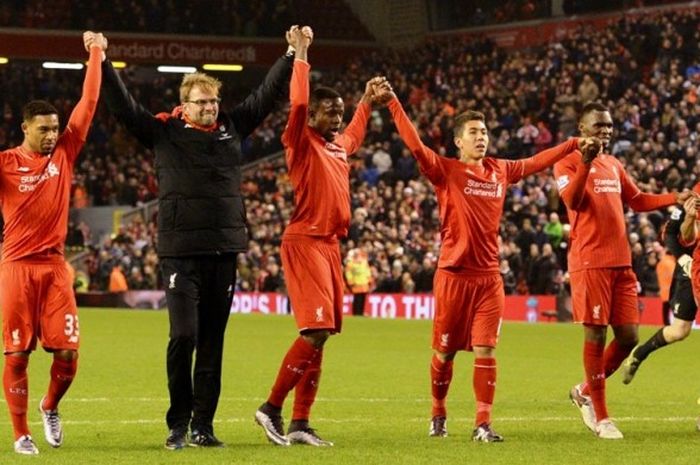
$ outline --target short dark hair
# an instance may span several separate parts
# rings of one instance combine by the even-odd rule
[[[318,87],[313,90],[310,97],[310,106],[315,106],[322,100],[330,99],[334,100],[338,98],[342,98],[339,92],[331,88],[327,87]]]
[[[580,122],[586,116],[590,113],[595,111],[600,112],[605,112],[609,111],[606,106],[598,102],[587,102],[583,107],[580,113],[579,120]]]
[[[42,115],[51,115],[55,114],[58,115],[58,110],[52,105],[48,102],[43,100],[35,100],[31,101],[24,106],[22,110],[23,116],[23,121],[27,122],[32,120],[35,116]]]
[[[465,125],[470,121],[481,121],[485,123],[485,115],[480,112],[472,110],[468,110],[455,117],[454,122],[454,127],[453,131],[455,137],[459,137],[462,133]]]

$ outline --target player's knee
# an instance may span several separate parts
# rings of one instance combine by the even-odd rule
[[[635,347],[639,343],[639,339],[637,334],[625,334],[619,337],[616,337],[619,345],[623,347],[629,348],[630,350]]]
[[[473,348],[474,356],[477,358],[490,358],[494,357],[495,350],[493,347],[481,346],[474,346]]]
[[[315,330],[311,331],[305,332],[302,336],[307,342],[316,348],[321,348],[329,337],[331,332],[327,330]]]
[[[59,350],[54,352],[54,358],[70,362],[78,359],[78,352],[75,350]]]
[[[450,361],[452,361],[455,357],[456,353],[452,352],[450,353],[446,353],[435,350],[434,353],[437,358],[442,362],[444,363]]]
[[[669,342],[674,342],[681,341],[687,338],[691,331],[691,325],[675,326],[673,325],[669,327],[668,333],[666,333],[666,329],[664,335]]]

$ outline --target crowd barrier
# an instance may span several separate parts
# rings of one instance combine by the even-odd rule
[[[432,294],[369,294],[366,299],[364,313],[366,317],[388,319],[432,319],[434,311],[434,298]],[[549,322],[566,321],[570,319],[569,303],[568,299],[557,307],[557,297],[549,295],[515,295],[506,297],[504,316],[505,321]],[[129,291],[122,293],[97,293],[77,294],[78,306],[150,309],[165,308],[165,291]],[[234,295],[231,313],[242,314],[258,313],[265,314],[288,314],[291,310],[287,296],[277,293],[264,293],[238,292]],[[651,325],[662,325],[661,299],[657,297],[640,297],[640,323]],[[343,312],[349,316],[352,312],[353,295],[347,294],[343,300]]]

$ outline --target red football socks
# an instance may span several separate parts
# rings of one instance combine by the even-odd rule
[[[620,346],[616,339],[613,339],[608,345],[604,352],[603,359],[605,378],[610,377],[619,367],[627,357],[631,351],[631,348],[627,348]],[[581,384],[581,392],[583,395],[590,396],[590,391],[587,381]]]
[[[476,412],[475,425],[478,426],[485,423],[490,425],[491,419],[491,413],[495,395],[496,382],[497,374],[496,358],[474,358],[473,387],[476,400]]]
[[[616,371],[632,350],[632,347],[622,347],[615,338],[608,345],[604,354],[604,371],[606,378],[611,376]]]
[[[50,372],[51,377],[48,392],[43,402],[42,408],[49,411],[56,410],[61,399],[67,391],[71,384],[75,376],[77,369],[77,358],[69,361],[54,357]]]
[[[585,374],[586,374],[586,385],[583,391],[584,394],[590,395],[596,415],[598,421],[608,418],[605,395],[605,369],[604,356],[605,346],[602,344],[597,344],[593,342],[585,341],[583,353]]]
[[[28,357],[20,356],[6,355],[3,376],[3,383],[5,395],[9,410],[15,436],[16,439],[24,435],[30,434],[27,421],[28,389],[28,380],[27,375]]]
[[[311,408],[315,400],[318,389],[321,372],[321,368],[323,352],[321,350],[318,356],[312,361],[295,387],[295,393],[293,409],[292,420],[308,420]]]
[[[306,370],[320,354],[322,351],[317,349],[306,341],[303,337],[298,337],[292,345],[283,360],[276,379],[267,402],[275,407],[281,407],[288,394],[297,384],[303,376]]]
[[[432,416],[446,416],[446,410],[445,403],[453,373],[453,360],[443,362],[435,355],[433,355],[430,368],[432,391]]]

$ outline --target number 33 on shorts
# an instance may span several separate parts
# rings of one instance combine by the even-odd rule
[[[73,343],[77,343],[79,339],[79,320],[77,315],[69,314],[65,314],[65,320],[64,333],[68,338],[68,342]]]

